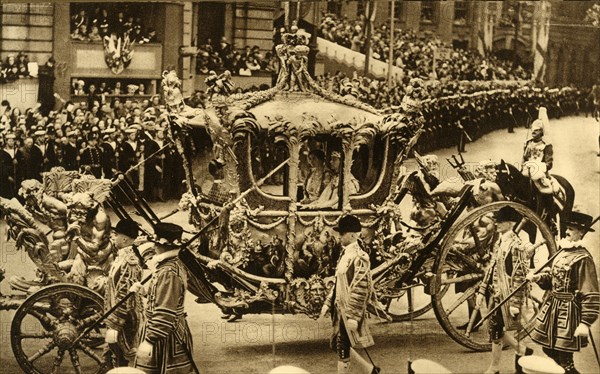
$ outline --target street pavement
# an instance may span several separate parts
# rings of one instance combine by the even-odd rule
[[[186,302],[187,318],[194,337],[194,357],[202,373],[266,373],[278,365],[295,365],[313,373],[334,373],[336,369],[336,356],[329,348],[330,322],[326,320],[316,321],[301,315],[244,315],[241,320],[229,323],[220,318],[220,310],[212,304],[196,304],[190,294]],[[372,325],[376,345],[369,349],[372,358],[384,373],[407,373],[407,361],[426,358],[437,362],[455,373],[481,373],[488,367],[490,356],[488,352],[472,352],[447,337],[431,311],[411,322]],[[598,123],[590,118],[570,117],[551,121],[550,126],[555,153],[554,173],[566,177],[574,186],[576,192],[575,205],[595,217],[600,213],[599,199],[600,173],[598,151]],[[519,163],[528,130],[519,127],[512,135],[503,130],[491,133],[468,145],[464,157],[467,162],[477,162],[484,159],[498,160],[502,158],[508,162]],[[0,223],[1,247],[1,266],[5,268],[7,277],[14,275],[34,276],[33,266],[24,254],[16,253],[10,243],[5,243],[5,225]],[[0,316],[0,373],[21,373],[10,347],[10,323],[14,312],[1,311]],[[576,366],[581,373],[597,373],[600,369],[589,346],[575,356]],[[442,178],[456,177],[456,173],[444,160],[456,151],[454,147],[436,152],[440,160]],[[596,232],[585,239],[599,267],[599,247],[598,226]],[[514,373],[514,362],[512,352],[504,351],[500,373]],[[160,212],[169,212],[176,203],[158,204],[154,207]],[[180,223],[187,221],[183,213],[177,213],[168,220]],[[600,342],[599,322],[593,326],[594,341]],[[541,349],[529,342],[537,355],[543,355]],[[7,292],[7,285],[4,281],[0,288],[1,292]]]

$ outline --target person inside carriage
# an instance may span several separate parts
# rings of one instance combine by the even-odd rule
[[[341,160],[342,154],[338,151],[332,151],[330,157],[330,170],[328,174],[330,175],[323,189],[316,199],[309,204],[304,205],[302,206],[309,209],[322,208],[337,208],[339,204],[339,187],[340,173],[344,172],[341,166]],[[359,191],[360,187],[358,180],[350,173],[350,180],[345,183],[349,187],[350,195],[354,195]]]
[[[326,185],[331,178],[330,172],[325,165],[325,153],[319,149],[312,149],[308,155],[308,161],[310,168],[304,182],[304,193],[305,197],[302,201],[303,204],[309,204],[319,199]]]

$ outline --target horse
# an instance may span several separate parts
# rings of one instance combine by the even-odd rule
[[[545,218],[545,221],[555,234],[559,234],[555,224],[560,223],[560,238],[564,237],[566,230],[565,222],[568,219],[573,208],[575,193],[574,188],[567,179],[559,175],[551,175],[559,184],[559,192],[553,196],[553,203],[549,210],[539,202],[540,198],[540,193],[533,184],[530,178],[522,174],[518,168],[511,164],[502,160],[497,166],[497,171],[496,182],[500,188],[506,199],[524,204],[536,212],[541,217]],[[559,215],[559,222],[556,222],[555,217]]]

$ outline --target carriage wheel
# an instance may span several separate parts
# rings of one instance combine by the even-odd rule
[[[426,313],[432,309],[431,297],[424,292],[424,285],[421,284],[387,295],[380,296],[380,301],[384,304],[387,314],[391,317],[393,322],[399,322],[408,321],[416,318]]]
[[[477,330],[466,332],[476,324],[478,316],[484,316],[488,311],[485,299],[478,314],[475,306],[476,296],[480,288],[485,271],[490,261],[492,236],[495,232],[494,213],[504,206],[511,206],[522,215],[521,221],[516,223],[513,229],[525,243],[529,243],[530,234],[534,229],[536,233],[535,250],[532,263],[537,269],[557,250],[553,235],[550,229],[532,210],[518,203],[503,201],[493,203],[474,209],[455,223],[444,237],[434,267],[435,276],[432,287],[432,301],[435,314],[442,327],[451,338],[464,346],[477,351],[491,350],[488,333],[488,318]],[[545,293],[536,285],[532,285],[521,321],[522,326],[529,326],[529,322],[534,318]],[[519,338],[527,337],[527,330],[522,330],[519,334]],[[530,269],[530,273],[536,270]]]
[[[107,370],[103,353],[104,341],[104,332],[99,328],[93,331],[78,343],[75,347],[71,347],[73,341],[103,313],[104,299],[95,292],[85,287],[75,284],[62,283],[48,286],[29,296],[17,310],[12,321],[11,330],[11,343],[14,356],[24,372],[37,374],[46,373],[101,373]]]

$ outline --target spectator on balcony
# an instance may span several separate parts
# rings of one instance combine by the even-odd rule
[[[143,43],[157,43],[156,32],[154,28],[149,28],[147,33],[145,37],[142,40]]]
[[[89,41],[88,36],[87,25],[82,23],[76,31],[71,34],[71,39],[75,40],[84,41]]]
[[[138,86],[137,94],[139,95],[143,95],[147,94],[145,92],[145,85],[142,83],[141,82]]]
[[[71,31],[73,32],[78,29],[81,25],[86,24],[87,26],[88,22],[88,17],[87,17],[85,9],[81,9],[78,14],[72,16],[71,21]]]
[[[223,61],[219,55],[217,51],[213,51],[210,56],[209,58],[208,65],[209,70],[217,70],[222,68],[223,66]]]
[[[124,32],[125,34],[129,34],[133,28],[134,19],[133,16],[128,16],[127,20],[123,23]]]
[[[107,9],[103,8],[102,8],[99,13],[97,17],[93,20],[93,24],[98,26],[100,31],[100,35],[103,37],[110,34],[110,22],[108,13]]]
[[[98,94],[95,83],[91,83],[89,86],[89,91],[87,99],[87,104],[88,110],[90,110],[94,107],[94,103],[97,102],[97,103],[101,103],[103,102],[102,97]]]
[[[85,95],[84,86],[85,88],[85,82],[82,80],[74,80],[74,90],[73,94],[76,95]]]
[[[120,95],[124,93],[122,90],[121,86],[121,82],[119,81],[118,80],[115,84],[115,87],[113,89],[113,95]]]
[[[253,56],[252,54],[247,57],[246,58],[246,67],[251,73],[255,71],[259,71],[261,68],[260,64],[254,55]]]
[[[125,24],[126,22],[123,11],[118,11],[117,15],[112,23],[112,32],[113,32],[119,37],[123,37],[124,33],[125,35],[126,29]]]
[[[7,82],[11,82],[17,79],[18,75],[18,67],[17,67],[14,55],[10,54],[9,54],[6,60],[6,63],[4,67],[4,71],[5,71],[4,75]]]
[[[133,28],[129,34],[129,38],[132,43],[139,42],[143,41],[142,28],[141,24],[134,23]]]
[[[29,64],[28,56],[23,52],[19,52],[18,56],[17,54],[17,59],[16,64],[18,68],[18,77],[20,78],[24,78],[29,77],[28,62]]]
[[[88,35],[88,37],[89,41],[94,42],[98,42],[102,40],[102,36],[100,34],[99,29],[97,25],[93,25],[92,28],[91,32]]]
[[[227,40],[225,36],[223,36],[220,41],[217,47],[217,51],[221,57],[221,58],[225,59],[225,55],[226,56],[232,51],[232,47],[230,43]]]

